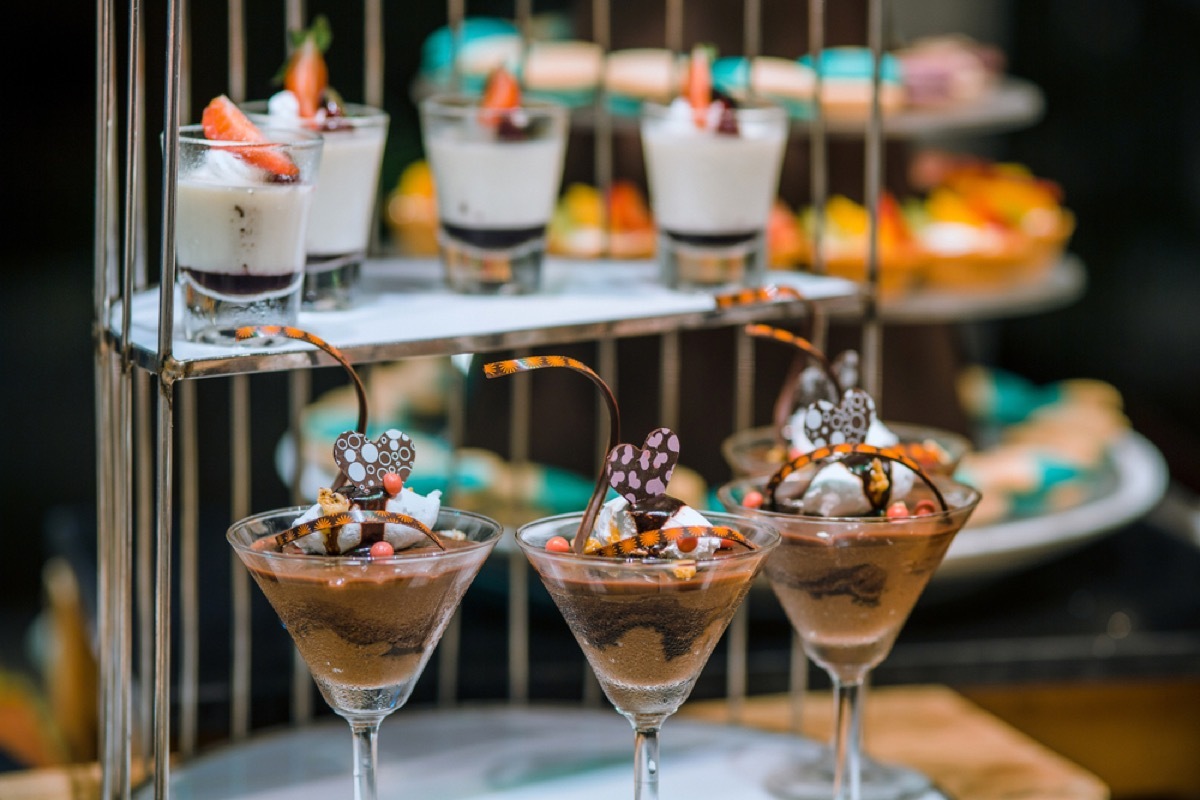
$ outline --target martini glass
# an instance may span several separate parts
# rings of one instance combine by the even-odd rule
[[[274,536],[290,528],[307,507],[277,509],[238,521],[230,529],[226,537],[288,630],[329,707],[349,722],[353,735],[353,769],[356,800],[376,800],[377,734],[383,719],[406,702],[459,602],[502,533],[502,525],[484,516],[442,507],[434,531],[458,530],[466,536],[459,541],[443,534],[444,551],[432,543],[381,558],[280,553],[275,550]]]
[[[571,539],[580,524],[581,514],[558,515],[530,523],[517,530],[517,541],[541,579],[581,647],[611,704],[631,723],[635,733],[635,800],[658,799],[660,728],[690,694],[701,671],[770,552],[780,543],[779,534],[765,521],[752,522],[725,514],[704,512],[713,524],[737,528],[755,549],[736,548],[714,558],[690,560],[623,559],[547,551],[546,542],[557,535]]]
[[[734,480],[717,491],[727,510],[775,525],[783,540],[764,570],[807,655],[830,675],[835,695],[833,763],[804,762],[770,778],[772,792],[785,797],[832,797],[836,800],[859,800],[863,797],[861,739],[861,695],[870,671],[887,657],[903,625],[955,537],[980,501],[979,491],[946,478],[933,478],[946,502],[946,510],[909,517],[820,517],[765,511],[741,504],[749,491],[763,492],[767,477]],[[875,786],[872,791],[895,797],[929,788],[929,780],[909,770],[889,771],[901,784]],[[916,489],[910,503],[928,495]]]

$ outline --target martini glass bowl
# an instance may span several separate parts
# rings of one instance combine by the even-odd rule
[[[834,765],[815,763],[800,765],[777,779],[776,793],[786,797],[810,796],[807,787],[823,787],[823,796],[841,800],[859,800],[863,795],[861,781],[861,693],[871,670],[887,657],[903,625],[955,537],[980,501],[979,491],[941,476],[932,479],[947,502],[945,510],[905,517],[817,517],[750,508],[741,503],[749,492],[764,492],[767,477],[734,480],[717,490],[721,503],[728,511],[772,524],[783,539],[763,570],[808,656],[830,675],[835,694]],[[922,487],[906,498],[910,504],[932,495]]]
[[[945,429],[913,423],[887,422],[887,427],[899,438],[901,451],[916,461],[930,475],[952,475],[963,457],[971,448],[971,442],[967,437]],[[762,426],[739,431],[726,438],[721,445],[722,455],[736,478],[772,474],[788,459],[787,444],[780,441],[774,427]]]
[[[353,769],[356,800],[376,799],[377,736],[382,719],[406,702],[467,588],[501,536],[504,528],[489,517],[442,507],[434,531],[461,531],[462,540],[442,534],[445,551],[433,545],[403,550],[390,557],[324,556],[277,552],[273,537],[291,527],[307,506],[273,510],[238,521],[227,532],[228,541],[286,627],[329,707],[349,722],[353,735]]]
[[[659,761],[658,737],[661,726],[686,700],[714,648],[769,555],[779,543],[780,536],[769,523],[736,518],[727,514],[704,512],[710,523],[737,529],[752,545],[752,549],[738,545],[714,557],[682,560],[656,559],[625,559],[547,551],[546,542],[558,535],[572,540],[581,520],[582,514],[557,515],[532,522],[517,530],[517,540],[573,633],[611,703],[631,724],[635,733],[635,800],[655,800],[658,796]]]

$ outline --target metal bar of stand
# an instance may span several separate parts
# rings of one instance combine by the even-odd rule
[[[665,47],[673,53],[679,53],[683,51],[684,39],[684,0],[666,0],[664,31]]]
[[[115,747],[117,736],[112,726],[116,718],[115,705],[118,695],[114,674],[114,660],[111,646],[113,630],[116,626],[111,587],[113,583],[111,558],[112,542],[116,527],[113,515],[113,499],[115,476],[111,462],[114,443],[112,433],[112,390],[111,349],[102,342],[95,352],[94,374],[98,400],[96,409],[97,443],[98,540],[97,545],[98,568],[97,589],[99,649],[98,670],[102,696],[99,708],[99,752],[102,765],[101,798],[107,800],[114,796],[113,783],[117,770]]]
[[[171,730],[171,623],[173,521],[172,517],[173,465],[173,384],[160,378],[158,400],[158,418],[159,438],[156,461],[158,493],[155,584],[154,755],[154,788],[156,800],[164,800],[169,797]]]
[[[291,486],[291,495],[294,503],[302,504],[306,502],[302,488],[302,476],[304,464],[303,413],[311,393],[311,373],[306,370],[295,370],[288,374],[289,422],[288,427],[295,445]],[[307,724],[313,716],[312,678],[307,665],[297,649],[292,647],[291,696],[290,700],[291,716],[294,724]]]
[[[154,789],[156,800],[169,797],[171,730],[171,647],[172,530],[173,454],[173,381],[160,367],[158,385],[158,445],[156,453],[157,504],[155,578],[154,741]],[[184,0],[168,0],[167,53],[164,106],[163,194],[160,286],[174,287],[176,269],[174,248],[176,199],[175,182],[178,171],[178,141],[180,113]],[[164,367],[171,358],[174,314],[173,292],[160,291],[158,343],[159,365]]]
[[[252,663],[251,658],[252,648],[250,576],[235,553],[230,553],[231,581],[231,677],[230,722],[231,736],[236,741],[248,736],[250,729],[250,704]],[[231,509],[230,520],[242,520],[251,513],[251,493],[250,442],[251,431],[249,378],[245,375],[237,375],[230,379],[230,397]]]
[[[230,736],[236,742],[248,736],[250,728],[251,658],[251,610],[250,577],[235,553],[230,553],[231,660],[230,667]],[[250,392],[248,375],[237,375],[230,378],[229,395],[231,491],[230,496],[230,518],[235,521],[250,515]],[[231,99],[238,103],[245,100],[247,77],[247,44],[244,0],[228,0],[227,21],[229,44],[228,73]]]
[[[457,477],[460,464],[460,452],[465,440],[466,373],[451,360],[449,370],[451,382],[447,397],[447,421],[451,455],[449,463],[445,497],[452,506],[456,503]],[[444,707],[455,704],[458,699],[458,662],[461,649],[461,630],[460,609],[456,609],[438,646],[437,673],[438,677],[437,704]]]
[[[660,335],[660,425],[678,431],[680,406],[681,358],[681,344],[679,331],[670,331]]]
[[[602,199],[600,253],[609,254],[611,250],[610,198],[614,177],[613,173],[614,147],[612,118],[604,91],[597,91],[593,101],[593,112],[595,120],[593,150],[593,168],[596,185]],[[605,56],[611,49],[611,22],[609,0],[594,0],[592,20],[593,30],[593,41],[600,46]]]
[[[743,7],[743,54],[747,61],[751,78],[748,82],[748,89],[753,96],[754,91],[752,78],[753,74],[753,59],[760,55],[762,51],[762,0],[745,0]]]
[[[302,0],[285,0],[285,32],[284,30],[285,43],[290,43],[289,31],[300,30],[306,27],[305,22],[307,14],[306,3]]]
[[[228,72],[228,95],[236,104],[246,100],[246,59],[247,53],[244,0],[227,0]]]
[[[185,759],[194,755],[197,736],[198,716],[199,610],[198,571],[198,459],[197,390],[195,381],[185,381],[180,384],[177,395],[180,439],[178,446],[180,498],[179,594],[181,643],[180,648],[178,750]]]
[[[619,396],[617,343],[615,339],[607,338],[597,341],[597,373],[610,388],[615,396]],[[602,464],[607,455],[608,429],[611,424],[607,404],[602,396],[596,398],[596,424],[597,462]],[[604,700],[601,687],[590,664],[585,658],[583,665],[583,692],[582,701],[585,706],[594,707],[602,705]]]
[[[110,305],[109,287],[115,258],[116,237],[111,233],[115,215],[112,186],[116,181],[116,143],[114,134],[115,80],[114,52],[116,38],[111,0],[98,0],[97,5],[95,166],[94,180],[96,189],[93,222],[93,312],[95,345],[93,367],[93,380],[97,397],[94,418],[96,434],[97,552],[97,611],[99,640],[98,673],[100,692],[97,709],[99,724],[97,745],[101,769],[101,799],[112,798],[117,757],[114,751],[116,736],[110,725],[115,716],[114,704],[117,700],[117,688],[113,679],[113,658],[108,645],[114,625],[110,586],[109,545],[115,529],[112,513],[112,497],[116,476],[111,469],[111,453],[114,445],[111,434],[111,373],[108,367],[110,348],[106,336]]]
[[[364,101],[367,105],[377,108],[382,108],[384,104],[384,93],[385,37],[382,0],[364,0]]]
[[[514,703],[525,704],[529,699],[530,673],[529,630],[528,565],[526,559],[518,552],[512,552],[509,561],[509,576],[510,584],[509,611],[511,623],[509,627],[509,697]],[[509,441],[510,511],[523,514],[525,505],[520,495],[520,487],[529,465],[529,448],[531,432],[532,387],[529,375],[519,375],[511,382],[510,437]],[[529,353],[519,353],[517,357],[528,357]]]
[[[815,68],[814,97],[811,120],[809,125],[812,228],[810,234],[812,242],[811,269],[815,274],[825,274],[824,233],[828,195],[828,182],[827,130],[823,99],[823,62],[825,18],[825,0],[808,0],[809,53]]]
[[[145,769],[152,737],[151,716],[153,698],[152,685],[153,663],[153,593],[154,477],[153,456],[151,382],[150,375],[141,369],[135,372],[135,389],[136,449],[134,474],[136,483],[136,504],[135,571],[138,655],[138,677],[139,685],[137,743],[142,764]]]
[[[871,103],[865,147],[865,199],[868,212],[868,243],[862,338],[862,387],[873,397],[878,414],[883,415],[882,378],[882,323],[879,311],[879,216],[883,163],[882,111],[880,95],[882,68],[883,19],[882,0],[868,0],[868,41],[873,61]]]
[[[727,645],[727,672],[726,691],[731,721],[738,722],[742,717],[748,686],[749,604],[752,598],[748,594],[731,621],[726,639]],[[749,429],[753,424],[754,382],[755,378],[755,357],[754,340],[740,326],[734,329],[735,345],[733,430],[737,431]]]

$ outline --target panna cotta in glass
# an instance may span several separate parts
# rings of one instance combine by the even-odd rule
[[[554,210],[561,181],[567,129],[567,109],[548,102],[521,101],[518,94],[514,102],[490,109],[483,100],[443,96],[428,97],[420,106],[425,149],[434,175],[439,219],[439,248],[450,288],[464,293],[528,293],[539,289],[547,226]]]
[[[353,303],[358,276],[370,244],[389,117],[384,111],[368,106],[350,103],[328,104],[310,118],[301,117],[296,97],[287,90],[275,94],[269,101],[255,101],[244,106],[253,120],[272,126],[296,127],[316,133],[325,141],[305,242],[306,272],[303,299],[305,309],[324,310],[347,308]]]
[[[175,233],[177,281],[183,292],[181,321],[185,337],[195,341],[232,342],[232,330],[245,325],[294,325],[298,315],[305,260],[304,244],[322,143],[319,136],[304,132],[254,127],[229,100],[221,97],[205,113],[206,124],[186,126],[180,130]],[[223,127],[213,119],[236,116],[236,126]],[[211,134],[224,132],[234,138],[214,139]]]
[[[641,118],[641,132],[651,205],[660,233],[659,249],[664,282],[675,288],[731,288],[753,284],[765,268],[764,237],[770,211],[777,192],[787,136],[787,116],[783,109],[774,105],[750,103],[736,107],[716,99],[703,114],[703,125],[696,124],[692,106],[680,98],[669,104],[645,103]]]

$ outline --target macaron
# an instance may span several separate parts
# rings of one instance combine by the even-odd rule
[[[488,74],[499,65],[515,72],[521,59],[523,45],[519,30],[510,20],[490,17],[470,17],[463,20],[457,43],[453,30],[445,25],[431,33],[422,45],[420,78],[434,85],[446,84],[452,79],[455,60],[461,73],[463,90],[469,93],[480,92]]]
[[[807,54],[799,62],[819,71],[822,83],[821,92],[822,111],[830,117],[859,118],[867,116],[871,108],[874,59],[870,49],[863,47],[836,47],[823,50],[818,60]],[[883,53],[881,64],[880,102],[883,113],[890,113],[900,110],[907,102],[900,61],[891,53]]]
[[[717,88],[740,100],[752,93],[758,96],[777,103],[787,109],[792,116],[803,118],[810,117],[815,85],[815,73],[812,67],[792,59],[769,56],[759,56],[751,60],[745,57],[726,57],[718,59],[713,66],[713,81]]]
[[[600,82],[604,59],[602,47],[592,42],[577,40],[561,41],[536,41],[530,44],[521,68],[521,78],[523,86],[530,96],[559,102],[569,106],[578,106],[590,103]]]
[[[635,48],[610,52],[605,60],[604,75],[604,85],[608,98],[610,109],[617,113],[637,113],[643,100],[667,102],[678,93],[683,73],[681,57],[669,50],[660,48]]]

